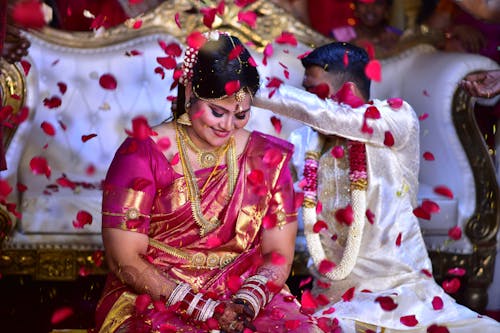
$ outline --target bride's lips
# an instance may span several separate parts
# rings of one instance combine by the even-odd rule
[[[230,132],[228,131],[222,131],[214,129],[213,128],[213,132],[214,132],[216,136],[223,138],[224,138],[230,135]]]

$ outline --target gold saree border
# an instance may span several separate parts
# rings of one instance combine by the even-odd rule
[[[107,315],[98,333],[111,333],[116,331],[125,321],[131,317],[134,310],[135,304],[136,295],[129,292],[124,292],[115,302],[110,310]]]

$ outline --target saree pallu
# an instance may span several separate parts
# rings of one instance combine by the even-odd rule
[[[172,167],[151,139],[145,140],[127,139],[117,153],[111,165],[104,185],[103,208],[103,226],[145,233],[149,236],[149,244],[145,258],[174,281],[189,283],[195,292],[209,292],[221,300],[228,300],[232,296],[227,280],[232,277],[246,278],[254,274],[262,261],[261,254],[262,219],[266,216],[276,219],[278,225],[296,221],[296,213],[292,180],[288,166],[294,146],[282,140],[253,131],[243,152],[239,157],[234,175],[226,166],[221,166],[214,172],[210,168],[196,171],[195,177],[201,190],[200,206],[204,217],[208,219],[216,217],[220,223],[215,229],[205,234],[200,232],[200,222],[194,219],[184,177],[174,172]],[[159,311],[152,307],[138,315],[135,310],[135,300],[137,296],[132,289],[118,280],[114,274],[110,273],[96,312],[96,322],[101,332],[139,332],[160,331],[174,327],[177,332],[206,332],[203,328],[185,320],[173,312]],[[281,290],[253,322],[259,332],[316,332],[313,318],[299,312],[299,305],[288,292]],[[247,177],[253,170],[263,176],[256,183]],[[230,193],[228,183],[233,176],[235,181],[234,191]],[[264,156],[267,152],[275,153],[272,161]]]

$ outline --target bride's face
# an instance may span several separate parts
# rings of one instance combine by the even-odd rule
[[[241,129],[245,127],[249,120],[250,115],[251,95],[247,92],[242,101],[238,102],[233,95],[220,100],[206,100],[194,99],[192,103],[190,115],[192,124],[192,140],[202,149],[212,149],[226,144],[231,136]]]

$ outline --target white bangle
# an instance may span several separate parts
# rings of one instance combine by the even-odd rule
[[[175,304],[183,299],[191,289],[190,285],[187,283],[181,283],[176,286],[176,287],[172,292],[167,302],[167,306],[171,306],[171,305]]]
[[[187,314],[190,316],[191,316],[196,306],[199,301],[203,296],[203,294],[201,293],[197,293],[194,297],[192,301],[191,301],[187,310]]]

